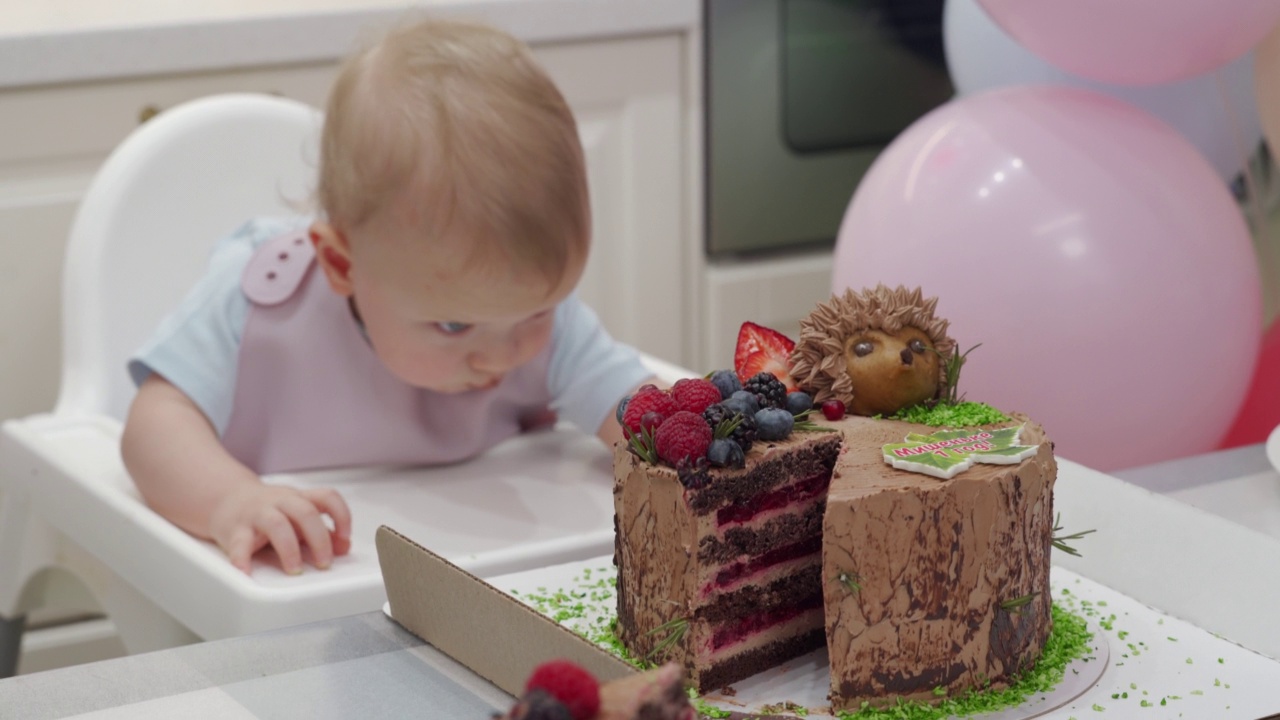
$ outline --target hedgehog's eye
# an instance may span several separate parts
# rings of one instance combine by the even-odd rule
[[[858,357],[864,357],[872,353],[874,349],[873,344],[869,341],[860,341],[853,346],[854,353]]]
[[[923,354],[926,348],[923,342],[919,338],[909,341],[908,346],[911,351],[917,354]]]

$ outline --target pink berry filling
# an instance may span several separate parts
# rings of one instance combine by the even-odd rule
[[[830,473],[819,473],[768,493],[754,497],[750,501],[727,506],[717,511],[717,526],[723,526],[730,523],[749,521],[757,515],[764,512],[807,500],[826,493],[830,480]]]

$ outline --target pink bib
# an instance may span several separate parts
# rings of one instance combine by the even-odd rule
[[[507,374],[496,388],[446,395],[416,388],[397,379],[381,364],[352,316],[346,299],[331,291],[322,272],[315,268],[314,251],[303,230],[263,242],[247,266],[241,284],[251,306],[240,342],[233,408],[222,440],[232,455],[260,474],[363,465],[441,464],[462,461],[522,431],[522,421],[544,414],[550,399],[547,383],[550,347],[531,361]]]

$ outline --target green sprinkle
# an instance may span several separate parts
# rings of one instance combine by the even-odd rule
[[[1097,712],[1101,712],[1105,711],[1105,707],[1095,703],[1095,704],[1092,705],[1092,709]]]
[[[1166,698],[1162,698],[1159,704],[1162,706],[1167,706],[1167,700]]]
[[[950,717],[966,717],[1020,705],[1033,695],[1047,692],[1061,682],[1070,663],[1091,654],[1093,636],[1084,617],[1055,602],[1051,606],[1052,627],[1040,657],[1033,669],[1011,679],[1005,689],[980,688],[968,690],[949,696],[945,687],[934,688],[935,704],[899,699],[897,705],[874,709],[867,704],[855,711],[841,711],[836,716],[841,720],[943,720]],[[573,580],[574,587],[552,591],[540,586],[535,592],[511,593],[533,609],[562,623],[567,628],[639,669],[650,669],[653,664],[630,655],[617,635],[615,571],[610,567],[603,567]],[[701,717],[716,719],[729,718],[732,713],[707,703],[691,689],[688,694]],[[787,702],[785,710],[800,717],[808,716],[809,709]]]
[[[1174,642],[1178,642],[1177,638],[1172,636],[1168,636],[1167,639],[1170,641]]]
[[[1189,692],[1191,693],[1189,694],[1196,696],[1203,696],[1203,691],[1199,690],[1194,690]]]
[[[931,408],[919,404],[893,414],[892,419],[936,427],[963,428],[1005,422],[1009,420],[1008,416],[984,403],[964,401],[956,404],[940,403]]]
[[[1131,682],[1129,686],[1131,690],[1132,689],[1136,691],[1137,687],[1136,683]]]
[[[1191,657],[1187,657],[1189,658],[1186,658],[1185,663],[1189,665],[1193,664],[1193,660]]]
[[[1224,664],[1225,662],[1223,658],[1219,657],[1217,660],[1219,664]]]
[[[1144,699],[1140,702],[1140,707],[1152,707],[1152,705],[1148,700]]]

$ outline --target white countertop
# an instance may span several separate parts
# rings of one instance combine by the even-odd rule
[[[217,3],[194,0],[136,0],[108,3],[97,0],[47,0],[0,3],[0,88],[284,64],[333,61],[343,56],[371,29],[394,21],[412,10],[481,20],[503,28],[530,43],[578,40],[612,36],[689,30],[699,25],[699,0],[426,0],[414,3],[382,0],[223,0]]]

